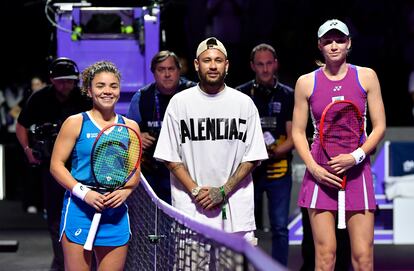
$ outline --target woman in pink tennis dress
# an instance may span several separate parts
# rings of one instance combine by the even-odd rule
[[[385,115],[379,82],[376,73],[370,68],[360,67],[349,64],[346,60],[351,44],[348,27],[341,21],[335,19],[326,21],[318,30],[318,47],[324,57],[325,63],[318,69],[312,72],[301,76],[296,83],[292,133],[296,149],[303,160],[307,168],[298,199],[299,206],[307,208],[311,224],[315,248],[315,270],[334,270],[336,256],[335,219],[337,212],[338,189],[340,189],[342,180],[339,176],[345,172],[347,176],[346,197],[345,207],[346,211],[346,221],[351,242],[352,258],[352,264],[355,270],[373,270],[374,211],[376,207],[369,156],[383,137],[385,130]],[[339,155],[330,159],[323,152],[319,139],[319,125],[322,113],[326,106],[336,100],[350,100],[358,107],[365,121],[368,112],[372,123],[372,130],[369,136],[365,134],[362,146],[351,153]],[[306,136],[306,129],[309,113],[310,112],[314,128],[313,142],[310,148]]]

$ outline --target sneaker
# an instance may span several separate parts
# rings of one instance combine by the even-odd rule
[[[37,214],[37,208],[34,206],[29,206],[27,209],[27,213],[32,214]]]

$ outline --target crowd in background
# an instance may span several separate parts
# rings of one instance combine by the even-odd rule
[[[329,13],[318,4],[302,1],[284,2],[235,0],[221,1],[198,1],[178,2],[174,5],[166,0],[163,10],[161,26],[167,34],[161,45],[161,49],[171,49],[192,67],[193,53],[197,43],[206,36],[216,36],[225,43],[228,48],[231,68],[225,83],[232,88],[252,78],[248,60],[249,52],[253,46],[261,42],[270,43],[277,48],[279,62],[282,68],[279,76],[290,85],[293,85],[299,74],[316,68],[315,60],[322,58],[316,48],[314,28],[321,22],[332,17],[341,17],[350,27],[352,38],[355,42],[349,60],[357,65],[369,66],[376,70],[381,83],[389,126],[408,126],[414,124],[414,99],[409,98],[412,91],[409,87],[409,75],[414,69],[414,55],[413,51],[414,35],[414,5],[409,3],[393,6],[385,1],[368,1],[362,4],[357,1],[340,4],[334,14]],[[33,92],[45,86],[46,82],[41,76],[28,76],[17,71],[16,76],[8,78],[0,86],[0,143],[5,144],[9,151],[16,151],[16,156],[5,163],[18,167],[20,163],[14,163],[24,156],[15,139],[15,125],[20,112]],[[185,76],[191,80],[198,81],[195,71],[191,67]],[[20,191],[13,191],[7,196],[12,199],[19,196]],[[192,11],[205,7],[207,12],[201,15]],[[24,170],[10,178],[15,179],[23,178]],[[352,17],[345,15],[352,9],[358,10]],[[178,22],[170,23],[177,15],[177,11],[181,16]],[[27,68],[33,70],[32,65],[37,66],[30,60]],[[402,15],[396,20],[389,19],[398,14]],[[384,16],[385,9],[393,16]],[[37,69],[42,73],[42,65],[38,65]],[[294,8],[295,4],[300,4],[300,9]]]
[[[214,35],[225,43],[229,50],[229,59],[232,66],[226,80],[227,85],[234,87],[240,85],[253,76],[248,59],[251,48],[263,41],[274,46],[279,53],[280,77],[289,85],[293,86],[299,75],[305,72],[316,68],[315,60],[322,58],[315,45],[314,30],[323,20],[335,17],[343,19],[349,26],[354,43],[349,58],[356,65],[372,67],[377,73],[382,87],[388,126],[410,126],[414,124],[414,118],[412,110],[414,103],[409,86],[410,73],[414,70],[414,4],[407,1],[392,3],[388,1],[341,1],[331,7],[323,1],[268,1],[233,0],[219,1],[210,0],[200,1],[161,1],[161,28],[166,32],[160,48],[175,51],[179,58],[188,63],[189,68],[185,75],[189,80],[199,81],[192,65],[196,44],[207,35]],[[5,21],[14,20],[24,19],[33,22],[25,29],[25,35],[13,28],[4,28],[4,35],[12,40],[30,45],[32,49],[4,55],[5,72],[0,82],[0,143],[6,144],[12,149],[16,142],[14,131],[16,120],[22,106],[32,92],[30,80],[47,71],[51,56],[54,55],[54,29],[43,17],[43,1],[34,1],[29,4],[24,1],[6,1],[1,19]],[[4,51],[15,52],[14,42],[7,42]],[[193,12],[204,8],[208,11],[204,13]],[[16,191],[12,189],[8,192],[12,198]]]
[[[407,90],[409,75],[414,68],[414,55],[412,50],[414,41],[413,3],[409,1],[390,2],[385,0],[352,1],[338,1],[333,6],[324,1],[315,1],[229,0],[220,1],[208,0],[197,1],[177,0],[161,0],[161,26],[165,34],[160,49],[167,49],[173,51],[191,64],[194,58],[194,50],[199,41],[210,35],[216,36],[230,47],[229,59],[232,64],[232,69],[227,78],[227,84],[231,86],[239,85],[252,76],[247,59],[251,49],[256,45],[263,42],[273,45],[280,55],[281,76],[287,84],[293,85],[299,75],[315,68],[315,60],[320,59],[320,54],[315,47],[314,30],[324,21],[331,18],[341,18],[349,25],[355,45],[348,59],[357,65],[371,67],[377,71],[382,88],[387,116],[387,126],[409,126],[414,124],[411,111],[413,102]],[[5,72],[0,82],[0,89],[4,92],[7,87],[15,84],[22,85],[29,80],[31,75],[40,70],[47,70],[49,56],[54,55],[55,45],[55,30],[44,17],[44,1],[35,1],[11,0],[2,2],[0,19],[3,26],[18,21],[27,22],[23,32],[15,27],[5,27],[2,32],[9,42],[5,42],[4,54],[3,65]],[[18,50],[14,43],[30,44],[31,50]],[[187,79],[196,80],[198,75],[191,68]],[[208,12],[198,12],[204,9]]]

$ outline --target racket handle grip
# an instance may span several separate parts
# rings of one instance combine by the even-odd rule
[[[95,213],[93,219],[91,223],[91,225],[86,241],[84,245],[84,249],[90,251],[92,250],[93,245],[98,227],[100,222],[101,217],[101,213],[100,212],[96,212],[98,213]]]
[[[346,218],[345,209],[345,190],[342,190],[342,189],[338,191],[338,226],[337,224],[338,229],[345,229],[346,227],[346,221],[345,223]]]

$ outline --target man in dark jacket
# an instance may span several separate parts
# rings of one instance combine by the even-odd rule
[[[166,50],[158,52],[152,59],[151,64],[151,70],[154,74],[155,82],[145,86],[137,91],[131,101],[128,112],[126,116],[131,119],[135,120],[140,126],[144,153],[143,154],[141,166],[142,172],[158,196],[167,203],[171,203],[171,194],[169,170],[165,167],[163,163],[156,161],[153,156],[158,136],[160,131],[166,108],[172,96],[176,93],[197,84],[180,77],[181,65],[176,54],[170,51]]]
[[[85,95],[81,94],[80,88],[77,85],[79,78],[79,72],[76,63],[70,59],[66,58],[59,58],[52,62],[49,73],[50,79],[52,84],[34,93],[29,99],[19,115],[16,127],[16,135],[24,151],[29,163],[33,166],[37,166],[40,172],[42,180],[44,205],[46,212],[48,228],[51,236],[54,254],[51,270],[64,270],[63,255],[62,249],[59,239],[59,231],[64,190],[55,180],[49,172],[50,162],[50,158],[55,139],[64,120],[71,115],[89,110],[92,106],[91,100]]]

